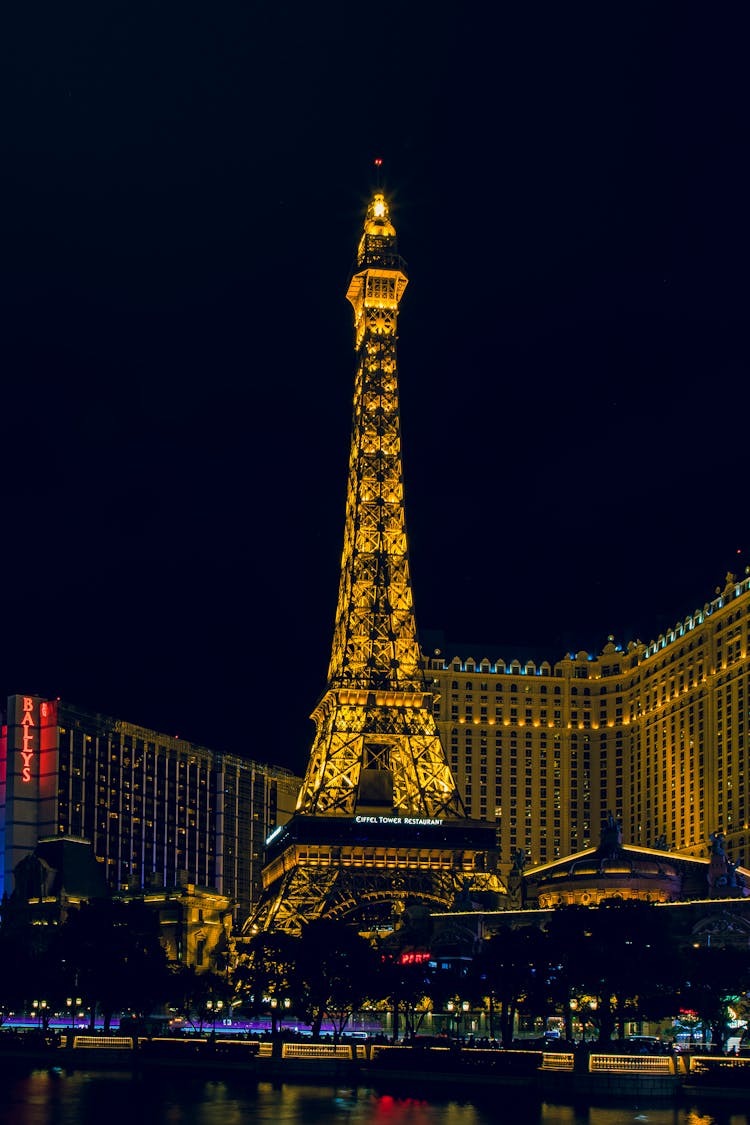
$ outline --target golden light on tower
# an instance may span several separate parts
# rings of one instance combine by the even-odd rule
[[[264,897],[250,927],[295,930],[309,917],[351,915],[413,901],[437,908],[449,906],[463,881],[487,869],[487,856],[495,841],[493,828],[468,820],[435,725],[432,690],[426,681],[417,640],[405,525],[396,347],[399,306],[407,285],[406,267],[398,252],[396,234],[384,192],[376,190],[369,201],[347,297],[353,307],[356,369],[343,550],[327,688],[314,711],[316,733],[294,817],[272,842],[264,872]]]
[[[397,814],[428,817],[462,814],[460,800],[438,736],[417,642],[405,527],[396,351],[398,310],[407,282],[404,261],[398,256],[395,231],[383,192],[375,192],[368,206],[355,269],[346,295],[353,307],[357,364],[342,566],[327,691],[313,714],[318,731],[297,806],[299,812],[353,815],[360,804],[368,804],[368,790],[392,790],[392,808]]]

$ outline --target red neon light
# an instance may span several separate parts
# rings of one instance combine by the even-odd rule
[[[31,782],[31,763],[34,755],[32,730],[36,725],[33,718],[33,699],[29,697],[22,697],[23,705],[23,716],[21,721],[22,733],[22,745],[21,750],[22,764],[21,780],[26,783]]]
[[[5,804],[5,799],[7,772],[7,726],[3,725],[0,729],[0,805]]]
[[[427,952],[408,952],[400,954],[399,963],[403,965],[414,964],[424,964],[430,960],[430,954]]]

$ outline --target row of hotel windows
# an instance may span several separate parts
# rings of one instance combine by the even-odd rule
[[[565,694],[560,686],[554,685],[550,688],[545,683],[537,683],[520,685],[514,682],[506,685],[498,681],[493,687],[495,695],[503,693],[507,689],[511,695],[525,694],[533,700],[551,694],[560,698],[563,694],[575,697],[581,696],[588,697],[608,696],[610,699],[614,693],[619,693],[623,690],[620,685],[608,687],[605,685],[598,688],[582,687],[571,685]],[[465,700],[473,701],[473,689],[471,681],[461,684],[454,680],[451,684],[451,698],[457,698],[460,692]],[[489,702],[490,686],[486,683],[481,683],[479,687],[480,694],[479,702]]]
[[[563,708],[531,707],[527,699],[525,707],[511,706],[507,711],[501,706],[489,707],[481,703],[477,715],[472,702],[466,701],[462,709],[458,702],[452,702],[444,718],[454,721],[493,725],[499,720],[514,722],[548,721],[552,718],[558,726],[564,719]],[[599,722],[622,721],[624,712],[622,697],[614,697],[616,705],[614,711],[601,708],[596,712],[586,705],[581,710],[573,700],[567,710],[570,721],[598,719]],[[661,705],[666,701],[671,702],[673,698],[664,696],[659,700],[655,692],[653,696],[647,695],[642,709],[639,703],[631,703],[627,717],[632,721],[641,715],[661,711]],[[710,698],[709,692],[704,689],[699,697],[688,696],[673,704],[668,713],[672,715],[683,714],[697,706],[702,707],[704,702]],[[720,692],[714,696],[719,707]],[[659,721],[656,715],[650,722]]]

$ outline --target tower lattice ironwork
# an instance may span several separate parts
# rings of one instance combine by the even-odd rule
[[[316,733],[295,816],[270,843],[262,899],[249,927],[298,930],[304,920],[318,916],[350,916],[362,922],[409,900],[446,907],[462,881],[485,868],[487,849],[495,846],[493,830],[468,820],[441,744],[433,714],[433,696],[425,680],[416,633],[405,524],[396,348],[399,305],[408,281],[385,196],[378,190],[370,200],[347,297],[353,306],[357,363],[342,566],[327,688],[313,714]]]

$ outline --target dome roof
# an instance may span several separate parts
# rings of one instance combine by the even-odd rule
[[[526,885],[529,900],[536,899],[538,906],[544,908],[558,905],[578,903],[591,905],[609,898],[639,898],[654,901],[673,901],[682,897],[683,869],[668,853],[653,849],[623,845],[619,826],[611,816],[604,829],[599,847],[571,855],[528,873]]]
[[[569,867],[555,873],[557,879],[562,877],[571,880],[594,877],[607,879],[620,877],[630,879],[634,877],[679,879],[679,874],[675,865],[661,857],[654,857],[635,850],[618,849],[617,855],[603,854],[598,850],[584,859],[577,860],[573,855]]]

